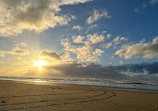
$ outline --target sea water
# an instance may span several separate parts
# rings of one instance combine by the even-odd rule
[[[145,81],[141,80],[137,81],[129,80],[119,80],[105,79],[89,78],[34,78],[18,77],[0,77],[0,79],[5,80],[23,81],[32,82],[44,82],[55,83],[70,84],[87,85],[93,86],[98,87],[96,86],[108,89],[127,90],[130,91],[137,91],[150,92],[154,92],[158,93],[158,82],[156,81]]]

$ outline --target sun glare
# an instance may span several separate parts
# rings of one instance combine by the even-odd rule
[[[43,65],[44,66],[48,64],[46,62],[42,60],[37,60],[39,61],[35,61],[34,64],[35,67],[38,67],[38,69],[42,69]]]

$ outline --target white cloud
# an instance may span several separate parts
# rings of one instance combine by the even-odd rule
[[[112,35],[111,34],[107,34],[107,38],[110,39]]]
[[[93,50],[93,46],[89,45],[85,45],[85,46],[77,48],[77,59],[83,62],[86,61],[86,62],[90,62],[95,61],[95,56],[94,58],[91,54]]]
[[[128,39],[124,37],[121,37],[120,40],[123,41],[127,41]]]
[[[144,2],[141,4],[141,6],[135,8],[134,11],[134,12],[139,13],[143,10],[148,6],[148,3]]]
[[[116,49],[118,45],[122,43],[123,41],[127,41],[128,39],[126,37],[122,37],[118,36],[114,38],[108,42],[103,43],[99,46],[105,49],[110,49],[108,48],[113,47],[115,49]],[[106,37],[108,39],[110,39],[112,35],[111,34],[107,34]],[[103,40],[102,39],[102,41],[103,41]]]
[[[61,56],[63,61],[68,62],[66,63],[71,63],[75,61],[71,58],[71,57],[69,52],[65,51],[66,52],[63,52]]]
[[[118,36],[112,40],[114,41],[112,42],[118,42],[120,40],[120,36]]]
[[[2,57],[6,57],[4,56],[8,54],[12,55],[25,56],[30,54],[30,51],[26,49],[27,44],[23,43],[19,43],[21,44],[15,44],[15,46],[12,50],[8,51],[0,51],[0,56]]]
[[[72,29],[81,31],[82,30],[81,26],[77,25],[75,27],[74,25]]]
[[[61,44],[64,48],[64,51],[67,51],[75,53],[77,52],[77,47],[70,44],[68,40],[69,39],[63,39],[62,41],[61,39]]]
[[[158,0],[149,0],[149,2],[152,6],[153,5],[158,3]]]
[[[134,11],[134,12],[139,13],[141,12],[139,8],[135,8]]]
[[[18,48],[19,47],[14,48],[13,50],[5,52],[8,54],[10,54],[22,56],[29,55],[30,52],[27,50]]]
[[[103,35],[99,35],[96,33],[94,34],[89,34],[87,35],[88,41],[92,44],[97,44],[103,41],[104,41],[104,36]]]
[[[15,47],[22,48],[27,47],[27,44],[25,43],[18,43],[20,44],[15,44]]]
[[[95,52],[94,50],[93,55],[97,56],[101,56],[101,55],[104,51],[100,49],[95,49]]]
[[[85,37],[78,35],[80,36],[75,37],[77,36],[73,36],[74,43],[82,43],[84,38]]]
[[[5,51],[0,51],[0,57],[5,57]]]
[[[111,43],[107,43],[101,44],[102,49],[103,48],[106,48],[107,49],[113,46],[114,45],[110,42]]]
[[[107,19],[111,18],[106,10],[104,11],[102,11],[94,10],[93,14],[88,18],[86,22],[88,23],[86,24],[91,24],[95,22],[104,17],[105,18],[109,18]]]
[[[88,2],[92,1],[94,0],[61,0],[61,5],[71,5],[75,4]]]
[[[114,44],[117,45],[121,43],[121,41],[125,41],[129,40],[125,37],[123,37],[117,36],[117,37],[113,39]]]
[[[117,51],[116,50],[115,56],[124,57],[125,59],[129,59],[133,57],[137,57],[148,58],[157,57],[158,55],[158,38],[154,38],[156,39],[153,39],[153,41],[149,43],[142,43],[142,42],[130,45],[126,45],[122,46],[122,48]]]
[[[60,16],[59,14],[57,15],[58,12],[61,11],[60,6],[65,5],[71,5],[79,3],[84,3],[89,1],[91,0],[0,0],[0,35],[3,36],[15,36],[21,33],[25,30],[28,30],[38,32],[38,33],[43,31],[49,28],[53,28],[59,25],[67,25],[69,21],[74,18],[74,16],[70,16],[64,15]]]
[[[103,31],[102,34],[108,33],[107,32],[107,31]]]
[[[147,2],[143,2],[139,7],[134,8],[134,12],[139,13],[149,6],[154,5],[158,3],[158,0],[148,0]]]
[[[98,25],[96,24],[89,26],[86,32],[87,33],[91,30],[98,27]]]
[[[68,39],[61,40],[61,44],[63,47],[64,52],[68,52],[74,54],[76,58],[77,61],[85,63],[83,62],[98,62],[99,60],[98,56],[99,57],[100,57],[104,51],[100,49],[95,48],[95,46],[103,41],[104,39],[103,35],[99,35],[95,33],[96,34],[90,34],[85,37],[81,36],[77,36],[77,38],[73,39],[72,43],[71,41],[70,43]],[[81,44],[78,44],[79,43]]]

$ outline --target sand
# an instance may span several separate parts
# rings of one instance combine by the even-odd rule
[[[95,88],[79,85],[74,85],[52,84],[37,83],[33,84],[27,84],[23,82],[19,82],[9,81],[0,80],[0,111],[158,111],[158,93],[152,93],[136,92],[122,91],[114,90],[110,90],[99,88]]]

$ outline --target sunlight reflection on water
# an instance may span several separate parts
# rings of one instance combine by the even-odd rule
[[[39,83],[44,82],[44,81],[40,79],[36,79],[33,81]]]

